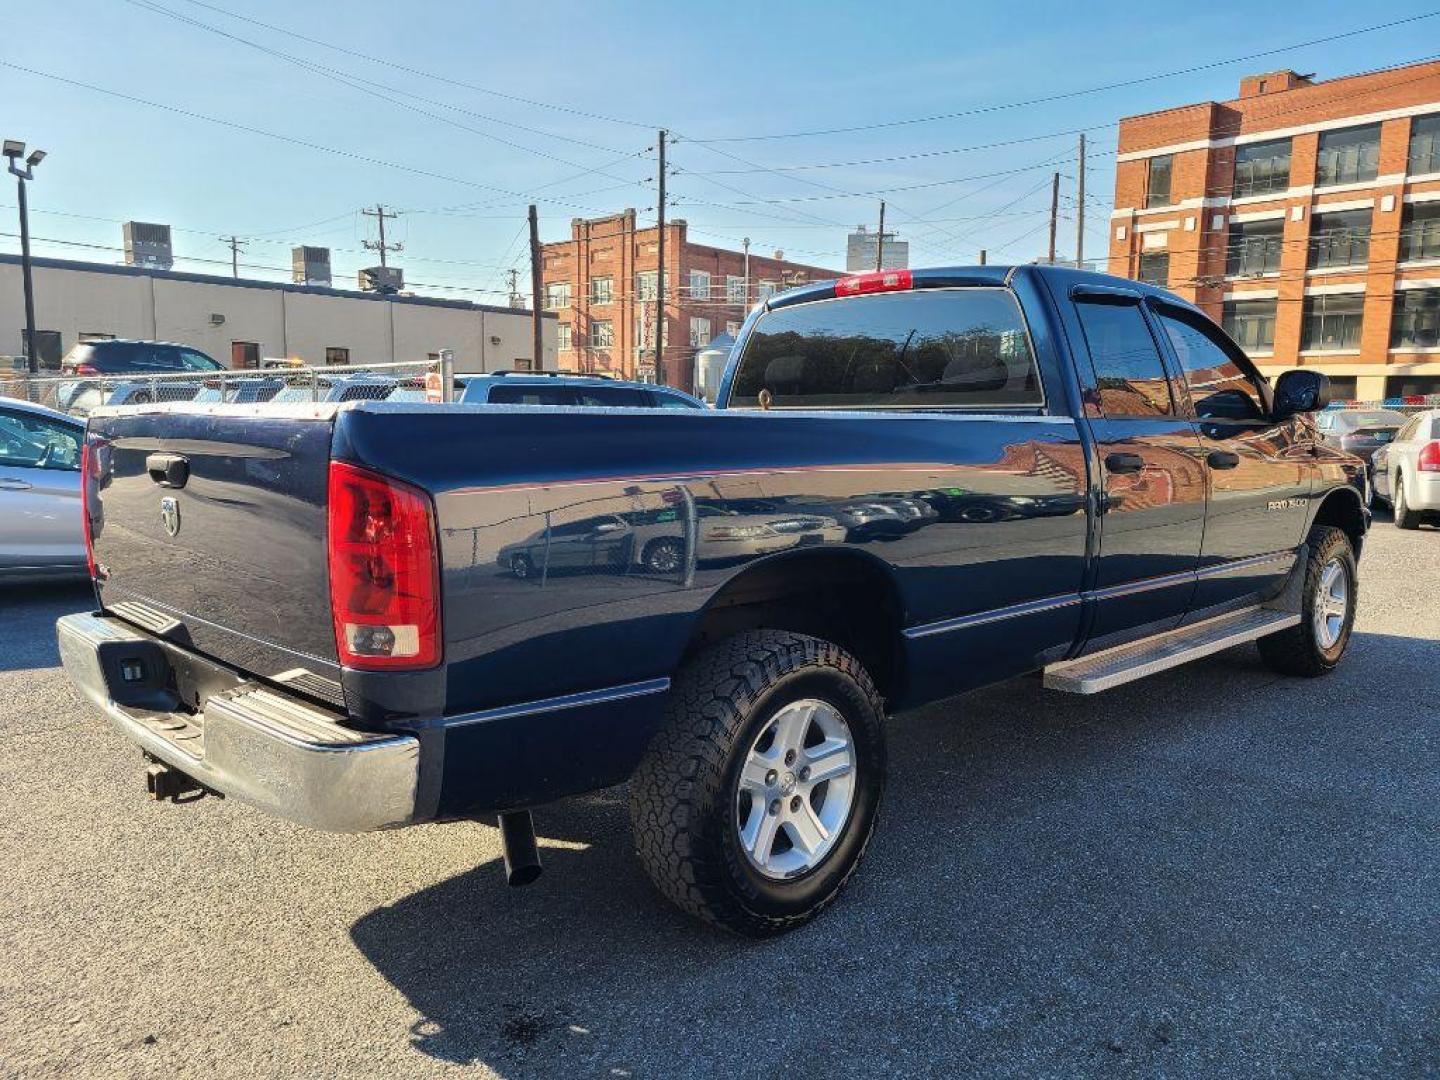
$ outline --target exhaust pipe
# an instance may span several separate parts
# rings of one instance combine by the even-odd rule
[[[498,817],[506,879],[509,886],[517,887],[533,883],[542,872],[534,830],[532,814],[527,810],[500,813]]]

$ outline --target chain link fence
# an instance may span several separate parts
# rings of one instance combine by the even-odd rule
[[[32,401],[82,418],[98,407],[177,402],[202,404],[284,402],[342,402],[356,400],[426,401],[426,377],[441,370],[439,361],[425,361],[349,366],[310,367],[285,365],[268,368],[164,373],[144,372],[110,375],[78,373],[57,376],[47,372],[33,377],[23,370],[0,374],[0,396]]]

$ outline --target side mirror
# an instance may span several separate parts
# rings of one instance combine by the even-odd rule
[[[1297,414],[1315,412],[1327,407],[1330,400],[1330,389],[1328,375],[1312,369],[1296,369],[1281,373],[1274,386],[1274,415],[1277,420],[1287,419]]]

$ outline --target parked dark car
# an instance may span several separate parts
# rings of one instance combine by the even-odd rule
[[[1381,409],[1326,409],[1315,417],[1316,428],[1321,432],[1325,443],[1361,458],[1368,465],[1372,464],[1375,451],[1393,441],[1397,432],[1408,418],[1404,413]]]
[[[61,375],[123,376],[136,373],[171,374],[185,372],[225,371],[224,366],[200,350],[181,344],[133,340],[108,339],[79,342],[68,351],[61,361]]]
[[[59,620],[60,657],[78,689],[149,757],[148,785],[160,798],[217,791],[310,826],[349,832],[497,813],[511,883],[539,873],[530,808],[628,780],[636,854],[660,892],[687,912],[746,935],[772,935],[805,923],[835,898],[866,850],[886,783],[885,714],[1030,672],[1054,690],[1088,695],[1247,641],[1280,673],[1321,677],[1342,660],[1355,618],[1357,561],[1370,521],[1356,483],[1364,462],[1319,440],[1310,415],[1327,405],[1328,381],[1313,369],[1285,372],[1272,387],[1237,346],[1195,306],[1150,285],[1061,267],[989,267],[872,273],[804,287],[769,299],[746,320],[715,409],[599,409],[384,402],[100,410],[88,424],[84,498],[97,610]],[[809,543],[736,545],[734,558],[703,561],[705,530],[730,516],[746,540],[788,530]],[[1200,680],[1207,708],[1236,693],[1220,666]],[[675,546],[633,573],[648,535]],[[892,532],[866,535],[865,507]]]

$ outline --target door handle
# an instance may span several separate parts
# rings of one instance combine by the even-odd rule
[[[33,486],[31,483],[19,478],[0,478],[0,490],[17,491],[22,491],[31,490]]]
[[[1238,466],[1240,459],[1238,455],[1232,452],[1220,450],[1210,451],[1207,457],[1207,463],[1211,469],[1232,469]]]
[[[1105,465],[1108,472],[1119,474],[1137,473],[1143,471],[1145,464],[1144,460],[1139,454],[1117,452],[1106,455]]]

